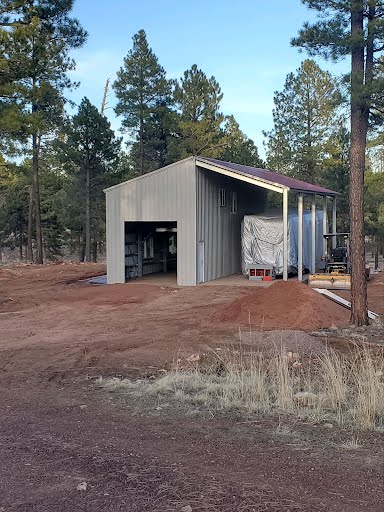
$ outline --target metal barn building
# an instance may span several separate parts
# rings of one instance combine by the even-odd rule
[[[130,279],[153,273],[172,271],[177,271],[177,285],[190,286],[241,272],[241,223],[244,215],[254,215],[264,212],[267,206],[268,190],[282,194],[283,218],[283,278],[287,280],[288,226],[288,195],[294,193],[298,198],[299,230],[298,237],[299,280],[302,278],[302,240],[303,194],[309,194],[312,199],[312,248],[315,243],[316,196],[323,196],[323,210],[327,212],[327,198],[331,198],[333,206],[332,229],[336,233],[336,192],[266,170],[202,157],[190,157],[166,167],[106,189],[107,283],[123,283]],[[326,233],[326,224],[324,219],[322,233]]]

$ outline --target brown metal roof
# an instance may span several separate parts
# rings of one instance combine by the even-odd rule
[[[241,175],[258,178],[271,184],[283,187],[287,187],[292,190],[305,193],[324,195],[337,195],[337,192],[315,185],[284,175],[268,170],[234,163],[217,160],[212,158],[200,157],[196,157],[197,164],[206,162],[212,165],[220,167]]]

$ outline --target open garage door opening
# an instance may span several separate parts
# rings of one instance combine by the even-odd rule
[[[177,222],[162,222],[125,222],[125,282],[129,281],[133,279],[142,278],[146,276],[155,275],[161,278],[162,275],[167,274],[170,279],[174,278],[175,284],[177,277]]]

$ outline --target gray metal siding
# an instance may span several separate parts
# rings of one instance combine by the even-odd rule
[[[120,188],[115,188],[112,193],[107,191],[106,196],[106,236],[107,258],[107,278],[109,284],[124,282],[125,273],[124,248],[124,221],[122,220],[121,211]]]
[[[267,196],[266,191],[255,186],[247,184],[212,171],[207,170],[197,167],[197,242],[204,242],[205,261],[204,268],[204,282],[241,272],[241,222],[244,215],[261,213],[266,208]],[[237,192],[237,214],[230,214],[231,192]],[[219,195],[220,188],[224,188],[226,192],[226,206],[220,208]]]
[[[124,270],[124,221],[176,221],[178,233],[177,240],[177,268],[178,284],[186,286],[196,284],[196,176],[194,158],[191,157],[155,172],[106,190],[107,226],[107,261],[108,283],[121,283],[125,281]]]

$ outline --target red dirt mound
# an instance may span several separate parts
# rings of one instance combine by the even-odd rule
[[[250,323],[253,328],[273,329],[278,328],[304,330],[310,330],[329,327],[333,325],[338,326],[348,325],[349,311],[310,289],[307,285],[294,281],[283,282],[279,281],[267,288],[259,288],[254,290],[226,305],[214,315],[214,322],[228,322],[246,325]]]

